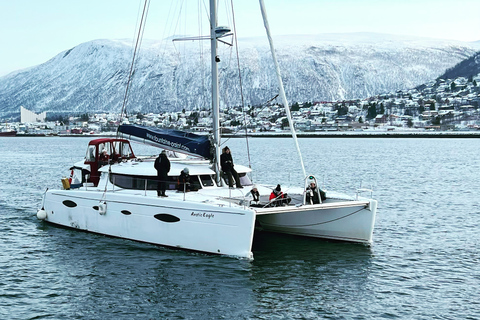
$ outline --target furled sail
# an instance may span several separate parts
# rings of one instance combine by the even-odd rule
[[[208,135],[200,135],[177,130],[165,129],[135,125],[124,125],[119,126],[118,131],[119,136],[126,139],[158,147],[193,156],[211,159],[211,144]]]

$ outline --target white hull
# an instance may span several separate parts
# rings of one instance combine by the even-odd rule
[[[204,252],[248,258],[252,258],[251,250],[253,238],[255,219],[255,215],[252,210],[233,207],[215,205],[184,201],[178,199],[160,198],[151,196],[127,194],[120,192],[112,192],[69,190],[52,190],[46,192],[44,200],[45,221],[59,225],[106,235],[166,246]],[[102,214],[99,205],[101,201],[106,203],[106,212]]]
[[[306,205],[260,208],[250,208],[239,205],[238,198],[230,198],[228,203],[224,197],[217,197],[229,189],[217,188],[205,192],[218,195],[213,198],[202,191],[185,194],[187,201],[183,201],[184,193],[170,192],[168,198],[158,198],[153,193],[128,190],[121,190],[104,192],[95,188],[83,188],[73,190],[50,190],[45,193],[43,208],[46,214],[45,221],[58,225],[111,236],[171,247],[251,259],[253,255],[251,251],[256,219],[264,230],[281,233],[303,236],[371,244],[377,204],[376,200],[354,201],[328,200],[324,203],[316,205]]]
[[[366,201],[355,201],[327,202],[321,204],[296,207],[291,206],[261,209],[257,212],[257,220],[264,230],[288,234],[329,239],[370,244],[372,241],[372,237],[376,213],[377,201],[373,200]]]

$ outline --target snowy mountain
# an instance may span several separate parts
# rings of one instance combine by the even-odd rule
[[[274,38],[277,54],[288,99],[293,102],[365,98],[376,94],[414,87],[437,77],[456,64],[472,55],[480,48],[480,44],[365,33],[351,34],[324,34],[316,36],[287,36]],[[0,117],[19,114],[20,105],[37,112],[120,112],[124,98],[132,53],[131,41],[119,40],[95,40],[77,46],[61,53],[45,63],[28,69],[17,71],[0,78]],[[207,42],[192,42],[144,41],[129,92],[127,112],[157,112],[208,107],[210,103],[209,46]],[[267,41],[262,38],[239,39],[240,67],[245,105],[262,105],[277,94],[278,89]],[[241,104],[236,55],[235,50],[225,45],[220,51],[221,104],[231,106]]]
[[[460,77],[469,78],[476,75],[480,74],[480,52],[478,52],[467,59],[462,61],[453,67],[448,69],[444,74],[438,78],[445,79],[454,79]]]

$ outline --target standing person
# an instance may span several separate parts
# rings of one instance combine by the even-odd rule
[[[222,153],[220,157],[221,167],[222,173],[226,174],[229,186],[231,189],[233,186],[233,179],[235,179],[235,183],[237,188],[242,188],[238,174],[234,168],[233,159],[229,149],[227,145],[224,149],[223,147]]]
[[[157,190],[157,196],[166,197],[168,197],[165,193],[168,176],[168,172],[170,171],[170,162],[168,158],[167,157],[166,152],[164,149],[157,158],[156,158],[154,166],[157,171],[157,177],[158,181]]]

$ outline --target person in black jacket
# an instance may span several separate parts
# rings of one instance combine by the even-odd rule
[[[168,177],[168,173],[170,170],[170,162],[166,154],[166,150],[163,150],[160,154],[155,161],[155,162],[154,166],[157,171],[157,177],[158,181],[157,190],[157,196],[166,197],[168,196],[165,193],[167,182]]]
[[[186,192],[191,191],[191,182],[188,168],[184,168],[181,172],[179,178],[178,176],[177,185],[177,190],[182,192]]]
[[[227,176],[228,183],[230,188],[234,187],[233,186],[233,179],[235,179],[235,183],[237,188],[242,188],[238,174],[234,168],[233,159],[229,149],[227,145],[224,149],[223,147],[222,153],[220,157],[221,167],[222,172]]]
[[[311,182],[309,186],[307,187],[306,192],[306,202],[309,204],[319,204],[321,198],[322,202],[326,200],[326,195],[324,191],[320,189],[318,189],[315,183]],[[319,196],[319,192],[320,194],[320,199]]]

